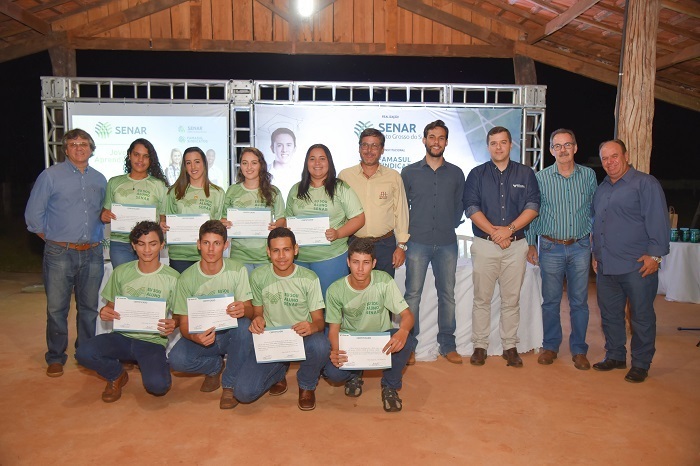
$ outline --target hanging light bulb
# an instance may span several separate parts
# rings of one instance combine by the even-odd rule
[[[303,17],[308,17],[312,15],[313,11],[314,4],[313,0],[297,0],[297,7],[299,14]]]

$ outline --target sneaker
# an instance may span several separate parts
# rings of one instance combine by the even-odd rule
[[[50,363],[46,371],[46,375],[53,378],[62,376],[64,372],[63,369],[63,364],[59,363]]]
[[[396,390],[388,387],[382,387],[382,395],[383,409],[387,412],[398,412],[402,410],[402,400],[400,399]]]
[[[128,381],[128,373],[123,370],[119,377],[113,381],[107,383],[106,387],[102,394],[102,400],[107,403],[115,402],[120,399],[122,392],[122,387],[125,386]]]
[[[199,391],[206,392],[212,392],[218,389],[221,385],[221,376],[223,371],[225,367],[225,363],[223,362],[220,370],[217,374],[213,375],[206,375],[202,384]]]
[[[235,398],[234,393],[232,388],[223,388],[220,400],[220,409],[232,409],[236,407],[239,403],[237,399]]]
[[[353,375],[353,377],[345,383],[345,395],[349,397],[359,397],[362,393],[362,386],[364,383],[360,375]]]

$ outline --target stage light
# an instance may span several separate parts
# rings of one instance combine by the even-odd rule
[[[297,0],[297,9],[299,13],[302,17],[307,17],[311,16],[313,12],[314,2],[313,0]]]

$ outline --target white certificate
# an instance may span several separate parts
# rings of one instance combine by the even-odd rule
[[[339,338],[339,349],[346,351],[348,360],[339,368],[345,370],[363,370],[384,369],[391,368],[391,354],[386,354],[381,351],[390,340],[390,336],[389,332],[380,332],[378,333],[340,333]]]
[[[167,234],[167,238],[168,244],[196,244],[199,237],[199,230],[200,226],[211,218],[206,214],[178,214],[176,215],[167,215],[166,219],[169,230]]]
[[[278,328],[266,328],[262,334],[253,334],[253,340],[257,363],[263,363],[289,361],[297,361],[306,359],[303,338],[289,327],[282,327]]]
[[[330,228],[329,216],[319,216],[317,217],[287,217],[287,227],[293,231],[295,235],[298,246],[311,246],[328,245],[331,243],[326,238],[325,231]]]
[[[213,327],[217,330],[215,331],[238,327],[237,318],[230,317],[226,312],[227,306],[234,301],[233,295],[228,294],[226,295],[220,295],[196,297],[187,297],[188,317],[189,333],[202,333]]]
[[[158,328],[158,320],[166,318],[166,300],[154,298],[134,298],[118,296],[114,300],[115,306],[115,311],[119,313],[120,318],[113,321],[113,331],[119,331],[154,333],[159,333]]]
[[[130,233],[133,228],[138,222],[146,220],[152,221],[156,221],[156,206],[150,205],[112,204],[111,212],[118,218],[111,220],[111,231],[113,232]]]
[[[232,222],[232,226],[228,229],[229,236],[235,238],[267,238],[269,233],[268,227],[272,220],[272,212],[268,209],[243,209],[227,208],[227,220]]]

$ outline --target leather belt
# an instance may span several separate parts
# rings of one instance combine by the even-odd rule
[[[520,234],[515,234],[508,238],[512,241],[516,241],[525,238],[525,237],[524,233],[518,233]],[[492,241],[490,235],[481,235],[475,234],[474,236],[490,241]]]
[[[391,230],[390,231],[383,235],[379,237],[365,237],[365,239],[367,239],[373,242],[373,243],[376,242],[384,240],[390,238],[394,236],[394,232],[395,231]]]
[[[575,243],[579,241],[584,238],[560,240],[550,237],[546,235],[541,235],[541,238],[542,237],[553,243],[567,246]]]
[[[85,251],[96,247],[101,244],[100,242],[94,243],[75,243],[65,242],[49,241],[52,243],[62,247],[74,250],[81,251]]]

